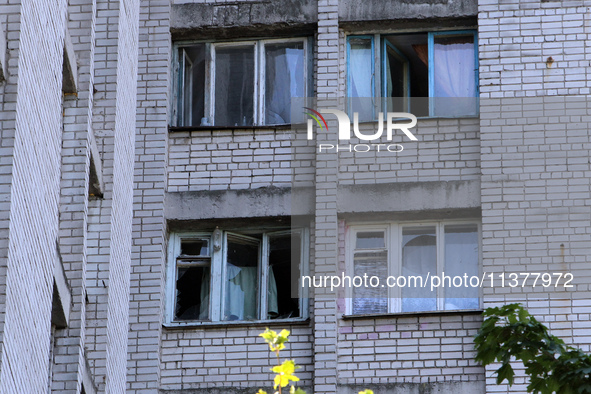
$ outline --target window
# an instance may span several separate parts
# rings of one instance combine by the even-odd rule
[[[291,124],[290,106],[292,97],[306,97],[310,89],[308,40],[304,38],[281,40],[262,40],[225,43],[198,43],[178,46],[177,57],[177,93],[176,118],[178,126],[242,126]]]
[[[275,231],[224,231],[217,229],[211,233],[172,234],[170,246],[171,260],[168,273],[170,294],[169,322],[206,322],[267,320],[300,318],[306,316],[307,308],[303,303],[299,283],[301,270],[305,268],[307,260],[304,245],[307,237],[304,229]]]
[[[479,276],[479,224],[472,222],[448,222],[426,223],[392,223],[377,225],[366,225],[352,226],[349,235],[347,265],[351,277],[376,276],[384,286],[352,286],[349,301],[349,314],[365,314],[476,309],[480,309],[479,289],[463,285],[456,287],[459,282],[449,282],[444,278],[445,285],[431,289],[431,278],[436,275],[442,278]],[[428,283],[424,287],[415,283]]]
[[[348,66],[348,96],[350,100],[350,112],[359,112],[360,118],[366,120],[375,119],[377,112],[410,112],[417,116],[429,116],[448,117],[476,115],[478,110],[477,102],[474,98],[478,97],[478,59],[476,31],[449,31],[439,32],[387,35],[379,35],[349,36],[347,48]],[[381,102],[376,102],[368,98],[375,98],[378,93],[386,99]]]

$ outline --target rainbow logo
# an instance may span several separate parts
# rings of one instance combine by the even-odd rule
[[[313,113],[307,112],[303,112],[306,114],[310,116],[317,122],[318,126],[322,129],[325,129],[320,121],[321,119],[328,132],[328,127],[326,122],[323,116],[318,112],[311,108],[305,107],[303,108],[310,111]]]

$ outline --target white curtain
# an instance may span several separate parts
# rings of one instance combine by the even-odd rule
[[[473,228],[451,229],[446,228],[445,237],[445,275],[450,277],[467,275],[468,278],[479,275],[478,258],[478,235],[476,227]],[[445,295],[445,310],[462,309],[476,309],[479,307],[478,288],[466,287],[463,285],[460,287],[449,287],[446,282]]]
[[[432,234],[426,233],[428,231],[417,232],[407,235],[403,235],[402,268],[402,275],[407,277],[412,276],[421,276],[425,281],[428,273],[434,276],[437,272],[437,263],[436,240],[433,228]],[[421,311],[429,311],[437,309],[435,291],[431,291],[429,287],[423,288],[416,286],[411,281],[412,286],[408,283],[402,290],[402,312]]]
[[[257,307],[257,302],[258,294],[257,290],[258,278],[258,267],[238,267],[228,263],[226,267],[227,275],[225,302],[225,320],[252,320],[258,318]],[[277,286],[273,272],[269,269],[269,277],[268,302],[269,312],[278,313]]]
[[[201,286],[201,294],[200,292],[201,299],[199,316],[199,320],[207,320],[209,317],[209,308],[210,286],[210,273],[209,269],[203,271]]]
[[[435,37],[434,50],[434,81],[435,115],[452,116],[472,114],[476,114],[476,99],[464,99],[476,97],[475,71],[476,67],[474,49],[474,43],[464,37],[460,37],[454,41],[448,37],[443,38],[442,42],[438,42],[438,37]],[[458,100],[440,99],[442,98],[464,98]]]
[[[373,84],[373,66],[374,60],[372,55],[371,40],[367,39],[351,39],[350,43],[349,64],[349,68],[348,72],[350,79],[350,93],[352,98],[352,108],[354,112],[359,112],[359,121],[373,120],[373,94],[372,90]]]
[[[226,291],[225,300],[225,320],[251,320],[257,318],[257,279],[258,271],[257,267],[238,267],[228,263],[226,267],[227,273]]]
[[[277,50],[273,51],[269,50],[266,57],[267,84],[266,89],[266,124],[286,124],[291,122],[290,111],[292,97],[304,97],[304,91],[305,77],[303,71],[304,67],[303,60],[303,49],[297,48],[282,48],[277,55]]]

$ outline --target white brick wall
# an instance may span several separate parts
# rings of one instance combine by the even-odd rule
[[[94,35],[96,3],[91,1],[71,2],[68,7],[68,28],[78,63],[78,94],[65,96],[64,101],[64,129],[62,147],[62,160],[59,244],[65,272],[68,278],[74,300],[68,328],[56,330],[51,385],[52,391],[72,394],[80,392],[83,371],[85,367],[86,289],[85,283],[87,259],[87,229],[90,159],[90,142],[92,130],[92,95],[94,66]]]
[[[408,140],[404,135],[393,135],[392,141],[381,140],[384,145],[391,144],[401,144],[405,149],[399,153],[388,153],[385,146],[381,146],[381,152],[377,152],[376,147],[369,152],[350,152],[346,150],[339,151],[339,184],[370,184],[379,183],[445,181],[466,180],[476,180],[480,178],[480,156],[479,119],[464,118],[466,119],[445,119],[419,120],[417,127],[412,129],[419,141],[415,142]],[[351,144],[364,144],[367,142],[351,139]],[[343,148],[348,149],[349,144],[340,144]],[[376,130],[366,130],[365,134],[370,134]]]
[[[589,259],[588,239],[591,232],[587,218],[591,216],[589,205],[589,177],[591,173],[587,158],[590,142],[587,118],[578,116],[589,107],[584,98],[578,100],[583,109],[571,111],[570,116],[561,108],[575,108],[573,103],[565,107],[559,98],[547,101],[544,116],[554,110],[552,117],[519,114],[520,106],[532,102],[517,100],[511,104],[508,98],[568,95],[585,95],[589,93],[588,64],[591,59],[585,43],[589,38],[588,11],[589,2],[545,2],[522,1],[518,4],[499,4],[496,0],[479,3],[479,36],[481,67],[481,90],[485,99],[481,101],[481,151],[482,173],[483,249],[483,269],[490,271],[512,271],[572,272],[584,282],[588,284],[588,274],[579,263]],[[550,327],[552,333],[588,352],[590,346],[588,332],[591,327],[588,314],[589,298],[560,301],[531,297],[525,304],[533,314]],[[506,288],[486,291],[485,306],[500,302],[524,301],[525,296],[508,297]],[[521,373],[513,389],[495,385],[493,379],[487,378],[487,392],[524,392],[526,383]],[[514,113],[503,111],[500,117],[498,107],[510,103]],[[487,377],[494,368],[488,367]],[[500,102],[491,98],[506,98]]]
[[[174,132],[169,135],[168,192],[187,191],[241,189],[247,189],[272,186],[279,187],[290,187],[292,180],[291,162],[292,154],[290,141],[291,129],[240,130],[202,130],[191,132]]]
[[[203,0],[72,0],[32,1],[22,5],[1,1],[0,20],[6,31],[8,51],[8,80],[1,84],[0,198],[0,258],[0,325],[0,392],[44,392],[48,384],[53,263],[57,238],[74,299],[69,329],[57,330],[53,361],[52,390],[62,392],[78,392],[86,356],[100,392],[179,390],[246,389],[265,385],[272,359],[258,335],[263,327],[162,328],[166,238],[164,192],[203,192],[214,190],[289,187],[293,180],[288,164],[292,158],[289,131],[282,129],[167,131],[171,71],[170,3],[211,2]],[[306,158],[299,182],[317,184],[311,270],[318,274],[334,272],[344,255],[343,220],[338,231],[336,185],[481,180],[483,266],[485,271],[572,270],[585,279],[591,216],[588,119],[573,114],[561,119],[531,117],[523,119],[499,116],[500,98],[589,94],[589,1],[560,2],[480,0],[479,5],[480,88],[482,95],[480,119],[421,120],[416,130],[418,144],[405,143],[405,154],[387,155],[338,153]],[[485,370],[473,362],[472,338],[482,319],[476,314],[448,314],[342,319],[342,300],[317,297],[312,303],[311,323],[291,326],[293,334],[286,355],[305,367],[298,372],[303,384],[320,394],[361,386],[374,387],[411,383],[481,382],[486,379],[486,392],[524,392],[525,379],[518,377],[514,389],[494,385],[491,366]],[[318,4],[318,30],[315,51],[315,89],[319,98],[343,97],[346,88],[345,33],[338,25],[338,0],[321,0]],[[529,299],[528,308],[567,342],[591,350],[589,298],[570,301]],[[62,38],[67,20],[79,63],[80,92],[62,102],[61,85]],[[94,130],[103,158],[105,199],[88,201],[89,132]],[[512,300],[499,288],[485,291],[485,306]],[[43,25],[44,40],[39,40],[39,25]],[[329,141],[330,135],[320,135],[319,141]]]
[[[255,391],[259,388],[270,389],[270,383],[273,376],[269,369],[276,364],[276,358],[262,338],[257,336],[266,329],[264,325],[247,327],[219,327],[180,329],[171,328],[163,330],[162,347],[162,367],[161,388],[167,390],[193,389],[193,390],[230,387],[247,388]],[[312,385],[313,368],[312,331],[308,324],[288,325],[280,326],[291,331],[290,339],[285,350],[281,352],[281,359],[293,359],[302,367],[297,374],[301,381],[299,386],[308,387]]]
[[[132,234],[133,200],[133,189],[136,109],[137,97],[139,6],[139,0],[121,1],[119,6],[116,107],[114,137],[113,191],[112,199],[109,273],[109,285],[107,319],[106,377],[105,392],[122,392],[126,391],[127,361],[127,350],[129,322],[129,304]]]
[[[138,71],[138,103],[136,143],[136,157],[134,173],[134,204],[132,260],[131,264],[130,317],[127,392],[156,393],[160,383],[161,356],[160,349],[164,302],[165,247],[164,194],[166,186],[166,177],[168,142],[168,113],[171,60],[170,23],[170,0],[149,0],[141,2]]]
[[[66,1],[32,1],[22,4],[21,9],[18,62],[18,78],[13,158],[8,254],[6,277],[5,321],[2,348],[2,368],[0,372],[0,393],[19,393],[44,392],[48,386],[50,325],[53,278],[58,230],[58,215],[62,128],[62,93],[61,89],[63,45],[66,17]],[[43,26],[46,40],[39,41],[39,26]],[[8,31],[9,47],[13,48],[14,32]],[[15,5],[12,12],[19,12]]]

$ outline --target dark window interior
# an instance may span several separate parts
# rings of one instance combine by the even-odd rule
[[[272,273],[274,280],[271,277],[271,272],[269,274],[269,297],[268,301],[269,305],[268,319],[281,319],[299,317],[300,315],[298,298],[291,297],[297,294],[297,288],[293,290],[292,286],[297,286],[299,276],[300,250],[300,235],[297,233],[270,237],[269,254],[269,268]],[[272,294],[275,290],[277,294],[276,299],[276,309],[275,307]]]
[[[208,247],[208,239],[198,239],[196,240],[183,240],[181,243],[181,255],[200,256],[209,256]]]
[[[429,90],[428,67],[428,34],[424,33],[420,34],[412,34],[385,36],[387,52],[387,83],[386,94],[390,97],[400,97],[406,91],[406,97],[411,97],[410,104],[410,111],[416,116],[429,116],[429,111],[428,104]],[[402,70],[406,62],[408,69],[408,79],[407,81]],[[401,105],[396,101],[397,105],[392,109],[403,109],[401,108],[395,108]]]
[[[179,267],[177,270],[177,280],[176,284],[177,294],[175,318],[179,320],[209,320],[209,287],[210,267],[206,266],[196,266],[194,267]]]

